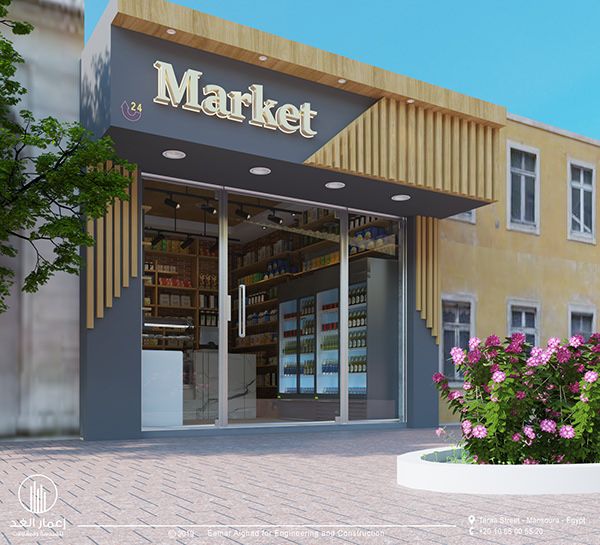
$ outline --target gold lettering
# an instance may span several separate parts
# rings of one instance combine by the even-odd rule
[[[299,124],[291,124],[300,121],[300,113],[297,107],[291,104],[284,104],[276,111],[276,119],[280,130],[287,134],[294,134],[299,128]]]
[[[182,107],[183,109],[198,112],[202,109],[198,101],[198,81],[203,73],[189,68],[182,76],[181,83],[177,84],[177,81],[172,64],[157,60],[153,66],[158,70],[158,83],[157,96],[152,100],[156,103],[166,105],[170,104],[171,106],[177,108],[182,101],[185,93],[186,100]]]
[[[239,91],[232,91],[227,94],[230,100],[230,114],[226,117],[230,120],[238,122],[243,122],[246,118],[242,111],[242,106],[250,107],[252,103],[252,99],[250,93],[243,93],[243,94]]]
[[[272,112],[270,109],[277,105],[277,101],[271,100],[272,99],[263,100],[263,86],[258,84],[252,84],[249,88],[252,98],[252,119],[248,122],[252,125],[265,128],[272,130],[276,130],[278,127]]]
[[[300,134],[306,138],[310,138],[314,137],[318,133],[315,131],[311,128],[311,119],[317,115],[316,111],[311,110],[309,101],[300,106],[299,113],[300,111]]]
[[[204,113],[210,116],[215,115],[220,118],[226,119],[230,113],[227,109],[227,96],[225,91],[221,86],[210,84],[203,87],[203,94],[208,97],[202,101],[201,107]]]

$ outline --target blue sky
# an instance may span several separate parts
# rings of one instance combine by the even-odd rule
[[[176,3],[406,75],[505,106],[511,112],[600,140],[600,2],[595,0],[345,0],[179,0]],[[107,2],[103,0],[86,0],[86,37],[90,33]]]

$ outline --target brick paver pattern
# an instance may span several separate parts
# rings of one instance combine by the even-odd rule
[[[443,444],[431,430],[353,430],[336,431],[236,434],[184,438],[110,442],[54,441],[0,442],[0,545],[35,544],[101,545],[170,544],[404,544],[600,545],[600,495],[562,496],[482,496],[432,493],[399,487],[396,483],[396,454]],[[59,499],[51,511],[42,515],[31,515],[21,507],[17,496],[20,483],[27,476],[40,473],[52,478],[58,487]],[[63,533],[53,527],[29,532],[11,525],[20,521],[60,520],[64,517],[66,527]]]

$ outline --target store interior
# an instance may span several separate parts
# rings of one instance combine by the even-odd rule
[[[228,288],[231,299],[231,318],[228,322],[228,418],[230,423],[293,422],[334,421],[340,414],[339,284],[340,280],[340,222],[337,210],[293,201],[227,193]],[[144,426],[148,428],[214,424],[219,416],[218,377],[219,319],[218,304],[219,280],[219,199],[214,189],[153,180],[143,180],[144,239],[143,329],[142,333]],[[402,304],[402,234],[400,221],[361,213],[349,213],[349,313],[348,366],[349,416],[351,420],[396,419],[399,411],[400,331]]]

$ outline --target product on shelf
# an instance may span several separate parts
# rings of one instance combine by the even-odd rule
[[[302,272],[306,272],[331,265],[339,263],[340,259],[340,255],[339,250],[317,257],[316,257],[303,261],[302,266]]]
[[[367,370],[367,355],[362,355],[360,356],[354,356],[350,357],[349,362],[349,373],[365,373]]]
[[[357,287],[349,290],[349,306],[356,305],[366,303],[367,299],[367,294],[366,287]]]
[[[367,323],[367,314],[365,310],[361,311],[354,311],[349,313],[349,327],[350,329],[362,327],[365,327]]]
[[[339,347],[339,337],[336,333],[335,335],[329,334],[330,335],[323,336],[321,341],[322,341],[320,346],[322,351],[329,350],[337,350]]]
[[[349,348],[362,348],[367,346],[367,335],[366,331],[362,331],[358,332],[351,332],[349,335]]]
[[[252,335],[248,335],[242,339],[238,337],[236,341],[238,347],[242,348],[247,347],[277,344],[277,333],[271,332],[266,332],[260,334]]]

